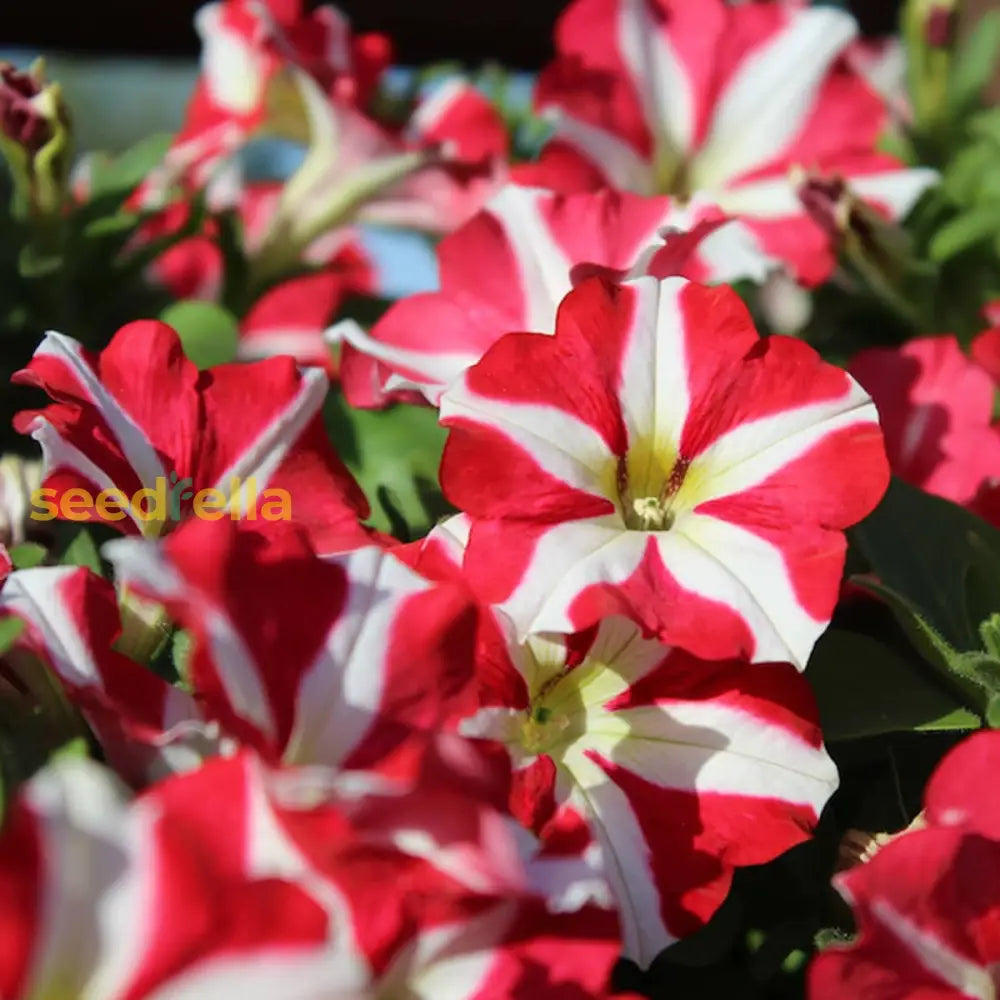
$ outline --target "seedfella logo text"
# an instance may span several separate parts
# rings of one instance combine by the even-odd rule
[[[290,520],[292,516],[292,500],[288,491],[280,488],[266,488],[258,492],[254,478],[243,480],[235,476],[230,480],[228,491],[213,487],[194,491],[191,478],[178,478],[175,472],[168,477],[157,477],[154,487],[140,489],[131,498],[120,488],[105,489],[95,495],[83,488],[75,487],[68,489],[40,488],[32,493],[31,519],[45,521],[57,518],[72,521],[91,520],[95,512],[102,520],[119,521],[130,515],[141,522],[178,522],[186,515],[205,520],[219,520],[228,515],[232,519]]]

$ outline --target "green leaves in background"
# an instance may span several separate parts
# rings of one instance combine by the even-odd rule
[[[947,85],[946,105],[951,118],[958,118],[981,105],[981,93],[993,76],[1000,53],[1000,11],[990,9],[979,19],[973,32],[958,46],[951,59]]]
[[[175,329],[180,337],[185,354],[200,370],[235,360],[239,339],[239,332],[236,320],[225,308],[214,303],[196,300],[184,300],[172,304],[160,314],[160,319]]]
[[[875,579],[855,578],[857,583],[884,599],[915,648],[967,708],[993,720],[1000,712],[1000,620],[993,617],[1000,612],[1000,531],[956,505],[895,480],[878,508],[854,530],[855,539],[871,566]]]
[[[162,162],[174,136],[169,133],[159,133],[145,137],[119,156],[113,158],[95,153],[88,161],[90,193],[91,201],[108,198],[123,200],[145,179],[152,169]]]
[[[39,544],[31,542],[27,542],[9,549],[9,555],[16,571],[33,568],[41,564],[47,555],[47,551],[45,547]]]
[[[431,408],[398,404],[382,411],[356,410],[348,406],[339,392],[331,391],[326,406],[326,418],[335,447],[363,488],[372,505],[371,525],[406,541],[421,537],[445,514],[451,510],[441,493],[438,483],[438,468],[447,433],[437,422],[437,411]]]
[[[24,628],[24,622],[20,618],[12,617],[7,617],[0,620],[0,655],[8,651],[20,635]]]
[[[72,539],[63,552],[59,561],[63,565],[69,565],[86,567],[98,575],[102,575],[102,565],[97,546],[89,530],[83,527]]]
[[[806,675],[812,686],[819,706],[824,739],[829,742],[864,738],[890,732],[976,729],[980,724],[980,717],[963,706],[962,702],[941,679],[907,659],[893,647],[864,634],[832,628],[820,639],[809,662]]]

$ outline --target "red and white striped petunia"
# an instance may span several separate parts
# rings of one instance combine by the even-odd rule
[[[474,213],[497,186],[506,166],[508,139],[503,120],[485,97],[464,81],[450,81],[420,101],[405,128],[384,124],[368,113],[371,99],[391,55],[388,41],[378,34],[352,37],[346,18],[332,6],[304,14],[299,0],[227,0],[202,7],[195,20],[203,43],[202,71],[180,132],[160,165],[150,172],[131,198],[136,208],[159,209],[170,204],[176,191],[207,190],[214,208],[234,201],[231,181],[238,172],[234,158],[250,141],[265,135],[308,142],[308,157],[283,194],[276,230],[268,236],[269,253],[280,253],[272,244],[292,241],[299,251],[328,229],[338,228],[362,213],[368,220],[448,231]]]
[[[51,711],[60,700],[52,698],[46,687],[57,682],[67,700],[79,709],[117,773],[138,784],[166,773],[187,769],[226,748],[216,724],[206,721],[194,698],[115,649],[123,629],[114,586],[84,567],[61,566],[27,569],[11,573],[0,592],[0,615],[18,617],[26,627],[5,655],[0,673],[13,671],[18,686],[30,692]]]
[[[446,497],[473,520],[463,569],[481,600],[502,606],[522,637],[532,632],[578,632],[610,614],[626,615],[665,642],[709,659],[738,656],[804,666],[836,603],[845,552],[843,529],[869,514],[887,487],[888,470],[875,407],[852,378],[799,340],[778,336],[760,339],[737,293],[671,278],[661,282],[647,276],[618,286],[590,278],[563,299],[554,336],[508,333],[443,394],[441,421],[451,429],[440,471]]]
[[[308,149],[302,164],[283,186],[276,210],[254,264],[259,269],[271,259],[286,260],[289,247],[303,249],[326,233],[355,222],[411,227],[432,232],[449,232],[470,218],[497,190],[506,171],[507,137],[496,110],[466,82],[454,81],[427,95],[414,111],[409,129],[391,130],[353,106],[328,99],[314,79],[302,73],[293,76],[304,117],[298,132],[308,135]],[[480,111],[470,115],[470,104]]]
[[[810,178],[843,178],[854,192],[892,219],[903,216],[937,176],[929,169],[906,169],[894,158],[877,150],[877,141],[890,120],[883,101],[847,59],[857,28],[849,14],[832,8],[770,2],[728,5],[721,0],[575,0],[556,26],[557,59],[541,74],[535,103],[554,125],[554,135],[533,174],[535,181],[564,191],[607,184],[644,194],[702,195],[744,220],[766,252],[786,261],[800,280],[810,284],[826,279],[835,260],[827,233],[807,216],[800,198],[800,187]]]
[[[0,993],[10,1000],[36,1000],[62,994],[88,1000],[209,1000],[237,995],[264,1000],[372,1000],[389,995],[432,996],[448,1000],[532,1000],[557,986],[568,1000],[590,1000],[602,991],[618,951],[613,917],[593,906],[549,914],[549,898],[530,881],[533,864],[500,816],[473,799],[438,789],[423,800],[338,781],[322,771],[270,772],[251,756],[243,755],[161,783],[130,803],[110,774],[89,761],[63,759],[35,776],[14,803],[0,838]]]
[[[400,392],[418,392],[435,405],[443,389],[503,334],[512,331],[552,331],[559,301],[587,275],[604,274],[616,279],[648,273],[658,277],[681,273],[695,280],[726,283],[742,279],[763,280],[773,263],[757,250],[752,236],[737,222],[731,222],[713,205],[694,202],[682,206],[666,197],[650,198],[609,190],[565,196],[537,189],[506,186],[472,219],[438,245],[441,291],[412,296],[393,306],[368,334],[349,322],[333,331],[344,340],[341,377],[347,399],[355,406],[379,406]]]
[[[49,332],[27,367],[13,376],[16,383],[43,388],[54,402],[44,409],[20,412],[14,423],[19,431],[30,434],[41,444],[45,462],[44,488],[55,491],[50,503],[62,514],[71,490],[73,520],[106,520],[123,531],[156,535],[188,515],[200,491],[212,489],[213,516],[261,516],[268,490],[285,490],[289,515],[308,529],[320,551],[341,550],[368,540],[358,520],[368,515],[367,500],[327,440],[320,411],[328,389],[326,374],[317,368],[299,371],[290,358],[274,358],[250,364],[230,364],[199,372],[183,353],[177,333],[161,322],[138,321],[121,328],[99,355],[60,333]],[[165,497],[144,507],[148,520],[132,502],[143,488]],[[114,489],[126,501],[101,510],[100,493]]]
[[[504,744],[515,768],[511,807],[522,822],[543,837],[561,834],[581,818],[600,847],[621,920],[626,955],[646,967],[664,947],[702,927],[726,897],[735,866],[765,863],[807,837],[837,783],[837,769],[823,747],[816,708],[807,681],[789,664],[752,665],[737,661],[707,662],[643,637],[639,628],[624,618],[608,617],[592,630],[572,636],[536,635],[519,644],[501,613],[484,636],[478,668],[480,710],[458,723],[460,733]]]
[[[953,336],[920,337],[897,348],[868,348],[858,353],[851,361],[849,371],[871,395],[879,413],[892,472],[922,489],[961,504],[969,504],[988,480],[1000,473],[1000,432],[992,425],[994,381],[985,369],[965,354]]]
[[[194,22],[202,43],[201,72],[185,116],[185,121],[161,165],[149,174],[136,193],[135,202],[147,208],[160,207],[173,184],[197,188],[209,182],[219,166],[250,140],[274,115],[275,92],[289,88],[291,73],[308,74],[330,99],[358,107],[368,102],[391,57],[389,40],[377,33],[353,37],[347,19],[336,7],[324,6],[314,11],[303,11],[301,0],[224,0],[201,7]]]
[[[809,1000],[848,1000],[861,997],[882,1000],[910,1000],[917,997],[938,1000],[994,1000],[1000,993],[1000,806],[995,796],[983,792],[994,787],[1000,760],[1000,733],[986,732],[971,736],[946,757],[932,777],[926,792],[923,827],[900,834],[879,850],[873,859],[835,877],[835,884],[853,908],[859,935],[851,945],[827,947],[813,962],[809,975]]]
[[[295,526],[278,521],[257,532],[248,521],[189,521],[160,544],[134,538],[107,544],[104,550],[131,591],[164,605],[174,620],[191,632],[190,681],[205,714],[219,722],[225,734],[254,747],[274,761],[360,767],[374,766],[406,739],[430,738],[451,701],[467,704],[476,617],[465,590],[453,585],[433,585],[380,546],[370,545],[340,556],[317,557]]]

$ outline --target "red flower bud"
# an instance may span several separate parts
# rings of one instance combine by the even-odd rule
[[[936,6],[929,11],[925,27],[925,37],[929,46],[936,48],[946,48],[950,46],[954,38],[955,18],[955,12],[953,8]]]
[[[0,63],[0,129],[5,137],[15,142],[33,155],[45,146],[52,136],[52,123],[32,102],[41,92],[41,85],[31,74],[17,70],[14,66],[8,63]]]

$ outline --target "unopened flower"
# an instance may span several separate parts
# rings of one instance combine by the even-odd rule
[[[28,72],[19,71],[9,63],[0,62],[0,151],[6,159],[13,175],[15,194],[15,210],[28,215],[51,215],[60,208],[67,193],[71,155],[68,115],[59,84],[45,81],[43,61],[38,60]]]
[[[0,128],[5,138],[19,145],[31,156],[37,154],[53,137],[54,130],[52,121],[44,114],[44,103],[41,99],[44,83],[33,74],[20,71],[8,63],[0,63]]]

